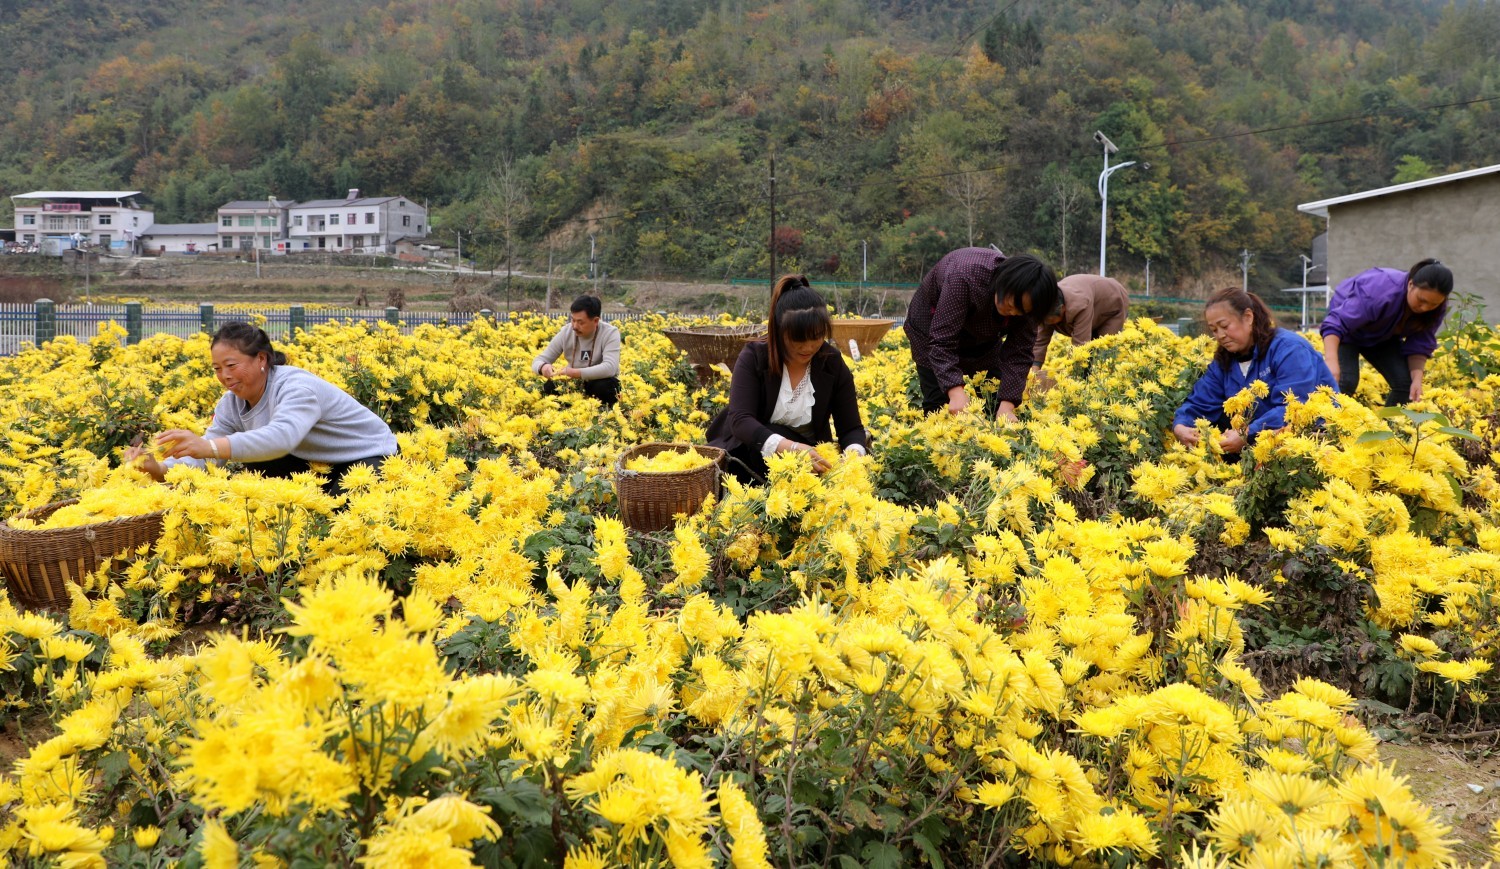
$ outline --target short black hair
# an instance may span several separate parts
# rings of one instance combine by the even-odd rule
[[[1007,258],[997,266],[990,280],[997,304],[1009,299],[1022,311],[1028,310],[1025,300],[1030,300],[1029,311],[1026,315],[1032,322],[1041,323],[1055,312],[1059,305],[1061,294],[1056,275],[1052,268],[1037,257],[1025,253]]]
[[[597,297],[585,294],[574,299],[570,306],[570,313],[585,312],[590,319],[596,319],[601,316],[602,306],[600,301]]]

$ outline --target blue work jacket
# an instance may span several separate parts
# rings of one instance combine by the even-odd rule
[[[1242,372],[1239,362],[1231,362],[1227,368],[1215,360],[1195,383],[1187,399],[1174,415],[1173,424],[1194,425],[1197,419],[1203,418],[1223,428],[1230,424],[1224,409],[1224,402],[1258,379],[1269,386],[1268,396],[1257,401],[1251,411],[1245,439],[1252,442],[1262,430],[1282,428],[1285,424],[1285,395],[1289,391],[1303,402],[1320,386],[1326,385],[1337,391],[1337,385],[1321,354],[1305,338],[1287,329],[1277,328],[1265,353],[1254,352],[1247,371]]]

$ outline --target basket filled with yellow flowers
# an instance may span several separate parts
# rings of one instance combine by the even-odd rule
[[[615,487],[622,523],[637,532],[652,533],[672,526],[677,514],[694,514],[709,496],[718,494],[720,474],[726,455],[724,450],[710,446],[679,443],[654,442],[634,446],[624,451],[616,461]]]
[[[164,511],[152,496],[154,487],[142,487],[141,503],[114,503],[86,498],[59,501],[21,513],[0,524],[0,573],[10,594],[24,606],[35,609],[61,609],[70,606],[67,583],[81,583],[108,558],[154,543],[162,533]]]

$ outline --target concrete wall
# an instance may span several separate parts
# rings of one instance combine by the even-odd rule
[[[1333,286],[1367,268],[1378,266],[1406,269],[1422,258],[1436,257],[1454,271],[1456,292],[1473,293],[1483,300],[1487,321],[1500,323],[1500,173],[1498,173],[1329,207],[1328,240],[1329,285]]]

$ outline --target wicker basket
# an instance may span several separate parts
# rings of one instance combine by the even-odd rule
[[[638,445],[625,450],[616,461],[615,489],[622,521],[628,527],[638,532],[651,533],[673,526],[676,514],[694,514],[710,494],[717,494],[726,453],[723,449],[701,445],[656,442]],[[711,460],[707,465],[689,470],[669,472],[646,472],[626,470],[626,463],[632,459],[652,456],[668,450],[692,450]]]
[[[832,319],[832,339],[840,351],[847,355],[851,355],[849,345],[850,340],[855,341],[861,356],[867,355],[875,349],[895,322],[891,319],[864,318],[866,319]]]
[[[11,595],[24,606],[32,608],[67,608],[70,604],[67,583],[80,583],[105,560],[122,552],[156,541],[162,533],[162,511],[141,516],[121,518],[82,526],[40,530],[12,528],[8,521],[0,523],[0,572]],[[76,503],[76,499],[57,502],[19,514],[19,518],[41,521],[60,508]]]
[[[764,338],[768,332],[762,323],[742,326],[709,326],[664,330],[667,337],[688,356],[690,362],[696,366],[707,367],[722,364],[732,369],[744,347],[751,341]]]

